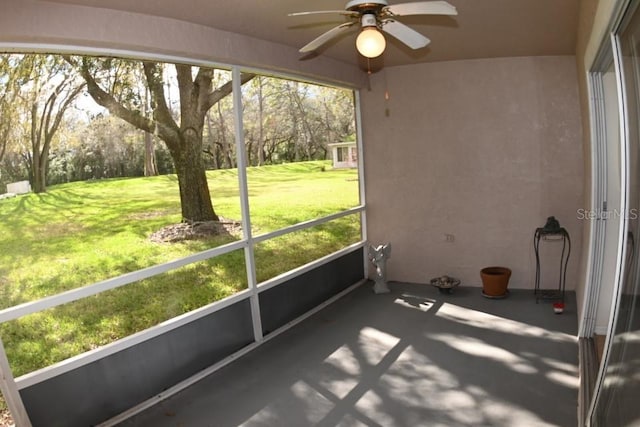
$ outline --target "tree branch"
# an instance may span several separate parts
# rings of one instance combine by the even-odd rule
[[[163,79],[159,74],[161,71],[158,63],[154,62],[144,61],[143,66],[145,76],[151,97],[152,101],[152,107],[154,118],[159,127],[163,128],[170,129],[174,136],[179,132],[179,128],[172,116],[171,112],[167,105],[165,97]],[[153,128],[147,132],[154,133]],[[170,143],[167,139],[163,138],[166,142]]]
[[[233,82],[229,81],[219,88],[209,94],[207,101],[204,106],[204,111],[208,111],[212,106],[231,93],[233,88]],[[257,75],[249,73],[241,73],[241,86],[253,79]]]
[[[197,100],[196,88],[191,76],[192,70],[191,66],[182,64],[175,64],[176,74],[178,85],[180,101],[180,110],[182,122],[194,113],[193,108],[196,104],[193,101]]]
[[[198,109],[197,113],[203,117],[203,118],[212,106],[209,103],[209,95],[212,89],[214,74],[214,69],[201,67],[196,76],[194,83],[194,88],[196,89],[196,93],[194,93],[195,100],[196,102],[192,105],[196,105]]]
[[[56,132],[59,126],[66,111],[75,98],[78,96],[85,86],[84,82],[71,91],[63,102],[59,107],[56,113],[53,124],[45,129],[45,144],[50,145],[52,137]]]
[[[87,62],[84,57],[80,69],[80,73],[87,84],[87,90],[94,100],[100,105],[108,109],[110,113],[126,121],[132,125],[142,130],[152,133],[156,132],[156,122],[141,115],[139,112],[130,110],[120,103],[115,98],[100,87],[91,73]],[[158,128],[159,136],[164,140],[170,139],[175,137],[175,130],[158,123]]]

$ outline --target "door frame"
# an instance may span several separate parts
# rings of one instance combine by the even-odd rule
[[[614,264],[616,270],[613,287],[613,294],[607,331],[610,332],[616,300],[615,295],[621,280],[624,236],[626,231],[627,190],[627,155],[626,126],[624,112],[624,94],[622,89],[618,39],[614,32],[610,32],[608,37],[604,40],[588,73],[587,80],[589,99],[591,143],[591,185],[590,222],[590,242],[588,250],[588,267],[578,336],[582,338],[591,338],[596,331],[596,317],[601,288],[600,283],[605,262]],[[618,118],[619,136],[621,140],[619,156],[620,160],[620,203],[616,206],[607,206],[608,171],[607,140],[607,124],[606,116],[604,75],[611,72],[612,65],[616,79]],[[604,251],[607,231],[606,222],[611,213],[620,216],[620,224],[617,231],[617,252],[615,258],[605,256]],[[627,3],[636,0],[626,0]]]
[[[628,171],[629,151],[628,123],[626,117],[626,103],[627,95],[622,83],[622,75],[620,42],[618,35],[640,4],[640,0],[618,0],[613,13],[606,36],[603,40],[595,59],[588,73],[589,104],[591,131],[591,150],[592,160],[591,164],[592,190],[591,208],[597,209],[602,207],[603,195],[606,188],[606,164],[606,152],[604,158],[601,151],[606,145],[605,109],[603,93],[603,77],[613,62],[617,86],[618,98],[620,150],[620,210],[621,218],[618,235],[618,250],[615,258],[616,270],[606,338],[601,361],[593,390],[585,417],[583,421],[585,425],[592,425],[593,417],[602,393],[605,374],[609,362],[612,341],[616,325],[619,306],[622,281],[627,253],[627,249],[624,243],[628,227],[628,205],[629,175]],[[583,303],[583,311],[580,323],[579,337],[590,337],[595,331],[595,320],[600,288],[599,280],[604,260],[604,221],[597,220],[591,222],[591,239],[589,248],[587,278]]]

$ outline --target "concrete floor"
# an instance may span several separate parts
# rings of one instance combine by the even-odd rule
[[[459,288],[453,295],[442,295],[432,286],[392,283],[390,295],[373,295],[370,285],[365,285],[288,331],[188,389],[125,422],[123,426],[292,426],[499,426],[556,426],[569,427],[577,424],[578,353],[576,340],[577,326],[575,295],[569,292],[565,314],[555,315],[549,303],[536,304],[532,291],[513,290],[506,300],[490,300],[482,297],[479,288]]]

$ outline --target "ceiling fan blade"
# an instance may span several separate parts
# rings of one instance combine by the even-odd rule
[[[349,16],[359,16],[358,12],[349,11],[343,10],[325,10],[323,11],[313,11],[301,12],[289,13],[287,16],[293,17],[296,16],[315,15],[318,14],[339,14]]]
[[[306,53],[314,51],[321,46],[330,40],[338,36],[348,30],[354,25],[354,22],[347,22],[335,27],[321,35],[303,47],[298,51],[301,53]]]
[[[425,47],[430,43],[429,39],[418,32],[403,24],[397,21],[391,20],[387,20],[383,22],[382,30],[389,34],[413,49],[417,49]]]
[[[457,9],[446,1],[425,1],[421,2],[416,2],[396,4],[383,8],[393,16],[422,15],[457,15]]]

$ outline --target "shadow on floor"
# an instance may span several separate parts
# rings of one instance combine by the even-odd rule
[[[479,288],[458,288],[454,294],[446,295],[427,285],[391,283],[391,294],[373,295],[370,284],[362,286],[332,305],[252,352],[179,394],[125,422],[125,426],[421,426],[558,426],[567,427],[576,425],[578,376],[577,325],[575,294],[569,293],[564,315],[554,315],[550,303],[536,304],[532,291],[512,290],[508,299],[492,300],[481,297]]]

